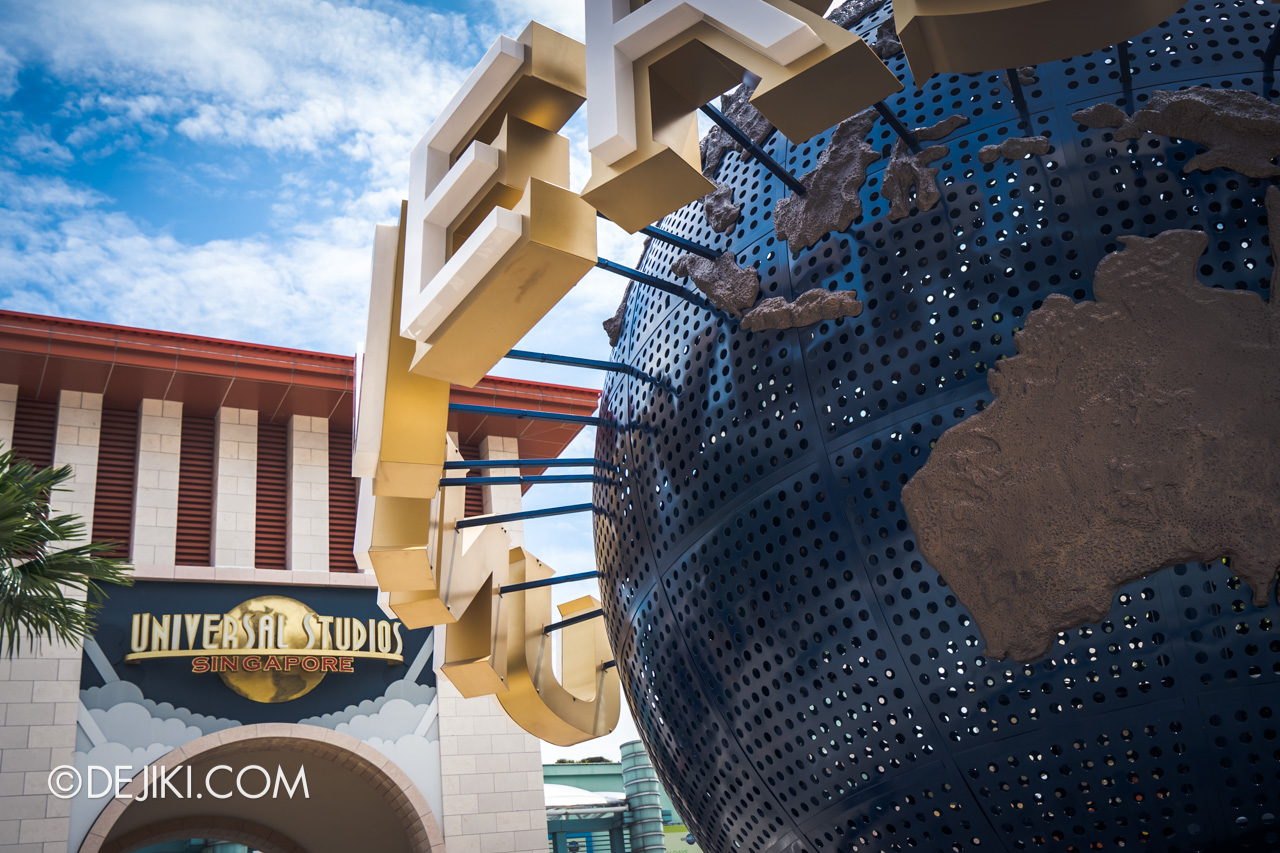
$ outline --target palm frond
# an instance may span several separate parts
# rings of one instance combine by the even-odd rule
[[[114,546],[109,542],[70,544],[85,537],[84,525],[75,514],[50,515],[49,496],[73,474],[70,466],[39,469],[10,450],[0,451],[0,642],[11,657],[24,639],[29,643],[39,640],[80,643],[95,630],[94,617],[104,596],[100,584],[131,585],[131,569],[125,561],[102,556]]]

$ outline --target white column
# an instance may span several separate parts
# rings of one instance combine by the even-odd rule
[[[72,513],[81,517],[87,537],[92,530],[102,406],[102,395],[97,393],[64,391],[59,394],[53,462],[55,467],[71,464],[74,475],[51,494],[50,507],[52,513]]]
[[[13,658],[0,660],[0,701],[5,712],[0,730],[0,853],[68,850],[70,802],[53,796],[48,789],[48,775],[54,767],[73,764],[79,695],[81,647],[40,641],[32,645],[24,641]]]
[[[258,411],[224,407],[219,409],[215,425],[215,444],[217,448],[215,467],[214,566],[254,567],[255,558],[257,439]]]
[[[464,698],[446,677],[437,677],[443,801],[443,830],[448,850],[501,851],[540,853],[547,848],[540,741],[517,726],[493,697]],[[509,513],[521,510],[522,494],[519,485],[483,487],[484,513]],[[482,439],[479,449],[482,460],[519,459],[518,439],[493,436]],[[516,547],[523,544],[523,524],[519,522],[504,525]],[[518,468],[483,469],[483,476],[518,475]],[[437,630],[437,660],[444,659],[440,641],[446,630]]]
[[[68,849],[70,801],[53,797],[48,788],[48,776],[53,767],[73,763],[79,695],[81,647],[55,643],[23,641],[15,658],[0,660],[0,701],[5,711],[0,729],[0,853]],[[71,464],[74,474],[51,498],[51,512],[80,515],[87,535],[91,530],[98,457],[102,399],[100,394],[64,391],[60,392],[54,451],[54,466]]]
[[[502,514],[518,512],[522,506],[522,488],[518,485],[504,485],[500,486],[484,486],[482,490],[485,514]],[[519,459],[519,450],[518,439],[511,437],[489,436],[482,439],[479,449],[481,459],[490,460]],[[517,521],[502,525],[510,533],[513,548],[524,545],[523,522]],[[483,475],[487,477],[508,476],[519,476],[519,468],[495,468],[483,470]]]
[[[464,698],[446,677],[438,674],[438,715],[443,812],[442,827],[447,851],[543,853],[548,846],[540,741],[514,724],[493,697]]]
[[[18,385],[0,383],[0,447],[5,450],[11,449],[16,413],[16,405],[18,390]]]
[[[294,571],[329,571],[329,491],[328,418],[293,415],[288,423],[288,508],[287,537],[288,545],[287,568]]]
[[[134,564],[170,566],[176,564],[176,540],[182,413],[182,402],[143,399],[139,412],[139,433],[131,559]]]

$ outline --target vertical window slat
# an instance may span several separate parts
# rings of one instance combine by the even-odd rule
[[[12,448],[17,455],[27,459],[38,469],[52,467],[56,427],[57,403],[31,399],[18,398],[16,406]]]
[[[465,486],[465,518],[484,514],[482,486]],[[461,444],[458,450],[465,461],[475,461],[480,459],[479,446],[475,444]],[[468,477],[474,472],[467,472]],[[486,468],[483,473],[489,473]]]
[[[130,552],[135,492],[138,438],[138,411],[103,408],[101,415],[97,470],[91,538],[95,541],[114,541],[115,547],[104,555],[119,559],[129,559]]]
[[[358,479],[351,476],[352,436],[349,432],[335,432],[331,423],[329,435],[329,570],[337,572],[354,572],[358,570],[353,553],[358,493]]]
[[[287,450],[287,425],[260,422],[258,427],[256,507],[255,562],[256,568],[283,570],[287,568],[287,501],[288,479]]]
[[[212,566],[212,528],[215,482],[215,421],[210,417],[184,415],[182,419],[176,547],[176,561],[178,565]]]

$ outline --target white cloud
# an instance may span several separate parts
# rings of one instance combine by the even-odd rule
[[[0,286],[11,309],[73,316],[148,328],[199,333],[232,339],[343,352],[362,336],[370,260],[371,228],[367,222],[340,215],[316,225],[297,228],[276,242],[254,237],[186,245],[166,234],[147,233],[125,214],[105,210],[103,196],[55,178],[28,178],[0,173]]]
[[[18,89],[18,75],[21,65],[17,58],[10,53],[4,46],[0,44],[0,99],[9,99]]]
[[[585,6],[583,0],[489,0],[507,36],[517,37],[529,21],[536,21],[581,41],[584,37],[584,24]]]
[[[91,687],[81,691],[81,702],[87,709],[105,711],[122,704],[134,704],[147,710],[150,715],[160,720],[180,720],[184,725],[197,728],[204,735],[241,725],[239,721],[200,714],[167,702],[157,703],[145,697],[140,688],[128,681],[118,680],[96,687]]]
[[[22,61],[42,63],[59,82],[81,93],[71,104],[87,116],[74,141],[89,145],[94,137],[121,129],[109,120],[117,118],[134,125],[164,120],[195,141],[215,141],[294,153],[338,151],[367,165],[378,182],[402,174],[407,152],[460,83],[480,50],[464,16],[436,13],[406,5],[387,10],[358,6],[344,7],[317,0],[236,1],[184,3],[161,0],[58,0],[23,7],[3,38]],[[0,92],[4,91],[6,60],[10,53],[0,53]]]
[[[0,116],[0,149],[6,156],[0,162],[10,166],[20,163],[58,168],[69,164],[73,159],[70,151],[51,137],[49,125],[36,126],[29,124],[19,112],[2,112]]]
[[[433,708],[415,704],[403,699],[393,698],[384,703],[373,714],[353,716],[349,721],[337,724],[332,728],[337,732],[347,734],[361,740],[367,741],[375,737],[393,740],[406,734],[412,734],[426,715],[435,715]]]
[[[164,719],[153,717],[148,710],[138,703],[122,703],[105,710],[92,708],[89,712],[108,741],[133,749],[143,749],[160,744],[172,749],[185,744],[202,736],[204,732],[194,726],[187,726],[182,720],[174,718]]]

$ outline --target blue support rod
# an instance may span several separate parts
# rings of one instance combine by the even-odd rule
[[[600,417],[576,415],[561,413],[467,404],[449,404],[450,411],[505,417],[517,419],[540,420],[595,426],[617,426],[614,422]]]
[[[591,504],[581,504],[576,505],[535,510],[528,510],[499,515],[477,516],[458,520],[455,524],[456,529],[464,529],[489,525],[583,512],[591,512],[596,508]]]
[[[596,369],[613,372],[632,373],[635,369],[627,365],[608,361],[519,350],[510,350],[505,357],[510,359]]]
[[[768,170],[799,196],[805,196],[807,192],[803,184],[759,146],[719,110],[707,103],[700,108],[703,113],[709,117],[723,130]]]
[[[447,471],[456,470],[467,470],[493,468],[519,468],[578,467],[596,466],[601,463],[593,458],[551,458],[549,459],[493,459],[466,461],[453,460],[444,463],[443,469]]]
[[[447,477],[440,479],[439,487],[518,485],[557,484],[598,482],[610,485],[614,482],[593,474],[571,474],[567,475],[523,475],[467,477]]]
[[[716,313],[717,309],[704,299],[679,286],[638,270],[601,258],[597,262],[597,267],[672,295],[711,312]]]
[[[918,152],[922,149],[918,140],[887,105],[878,101],[875,105],[876,110],[896,134],[906,142],[911,151]]]
[[[641,229],[640,233],[692,253],[697,254],[708,259],[714,260],[718,258],[720,254],[714,250],[686,238],[677,235],[658,227],[650,225]],[[598,217],[607,221],[612,221],[602,213],[597,212]]]
[[[640,233],[711,260],[717,260],[721,254],[707,247],[654,226],[647,226],[639,231]]]
[[[596,609],[567,618],[555,623],[547,625],[543,630],[544,635],[560,630],[585,621],[603,616],[603,609]]]
[[[626,374],[652,382],[657,382],[652,377],[635,367],[616,362],[520,350],[512,350],[504,357],[511,359],[586,368]]]
[[[499,588],[499,595],[573,582],[594,579],[598,578],[598,572],[591,571],[540,580],[508,585]]]

